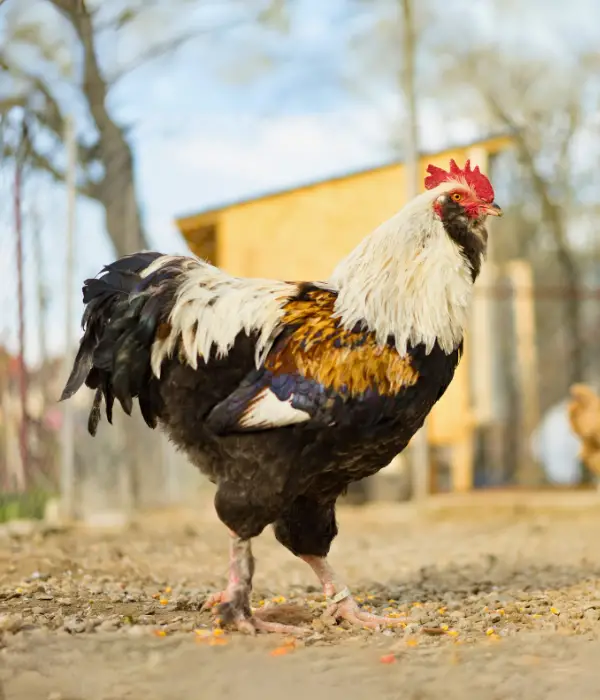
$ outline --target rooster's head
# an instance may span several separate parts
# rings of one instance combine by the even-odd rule
[[[451,209],[473,220],[480,220],[490,215],[495,216],[502,216],[502,210],[494,201],[494,190],[489,180],[480,170],[477,165],[473,170],[468,159],[463,170],[459,168],[455,161],[451,159],[449,172],[430,164],[427,169],[428,175],[425,179],[425,186],[426,190],[432,190],[443,184],[446,185],[445,190],[434,202],[434,209],[440,218],[445,218],[446,212]]]

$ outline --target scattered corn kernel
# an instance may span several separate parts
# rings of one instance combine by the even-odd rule
[[[277,596],[271,599],[273,603],[284,603],[286,602],[286,598],[283,596]]]
[[[364,598],[356,596],[355,598],[356,602],[362,603],[364,602]]]
[[[215,646],[224,645],[228,644],[228,641],[224,638],[214,638],[210,639],[209,644],[211,646]]]
[[[217,637],[222,636],[225,634],[223,629],[219,628],[215,628],[212,632],[213,636]]]
[[[170,594],[172,591],[172,587],[168,586],[164,589],[164,591],[166,594]]]
[[[197,637],[203,638],[207,638],[211,636],[212,634],[210,630],[202,629],[195,629],[194,632]]]
[[[438,609],[438,613],[441,614],[445,614],[445,613],[447,610],[447,608],[445,607],[441,607]]]
[[[157,629],[159,630],[154,630],[154,635],[158,637],[165,637],[167,636],[167,632],[166,631],[162,629]]]
[[[408,639],[406,643],[408,647],[414,647],[418,645],[418,640],[414,639]]]
[[[535,613],[537,614],[532,614],[531,617],[535,619],[538,619],[542,617],[542,616],[543,615]]]
[[[161,606],[162,605],[167,605],[169,603],[168,599],[162,598],[161,598],[159,602]]]
[[[441,624],[440,627],[443,631],[448,631],[449,627],[447,624]]]
[[[489,636],[495,634],[495,630],[492,628],[488,628],[486,631],[486,635]]]
[[[287,645],[285,646],[281,646],[271,650],[270,655],[275,657],[278,656],[282,656],[287,654],[291,652],[293,649],[291,646]]]
[[[497,610],[498,611],[496,612],[502,616],[506,615],[505,614],[505,610],[502,608],[501,608]]]
[[[449,636],[454,637],[458,637],[459,633],[457,630],[448,630],[447,633]]]
[[[368,596],[367,594],[367,599],[370,600],[376,599],[375,598],[375,596],[371,594],[369,594]]]
[[[553,607],[550,608],[551,613],[555,615],[560,615],[560,610],[553,606]]]
[[[395,663],[397,657],[393,654],[388,654],[380,657],[380,662],[386,664],[390,664]]]

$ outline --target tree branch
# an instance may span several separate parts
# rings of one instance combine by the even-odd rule
[[[227,32],[239,27],[249,24],[251,20],[247,18],[234,21],[215,27],[193,29],[176,36],[154,44],[145,51],[141,52],[130,64],[124,67],[110,77],[108,81],[111,87],[115,85],[121,79],[135,70],[148,63],[161,58],[173,52],[190,41],[204,35],[215,35]]]
[[[28,82],[32,89],[27,92],[31,93],[37,91],[42,95],[45,101],[45,110],[37,110],[28,105],[28,95],[24,96],[20,106],[27,107],[31,111],[35,113],[38,120],[54,134],[57,138],[62,139],[64,132],[64,120],[60,106],[45,83],[37,76],[27,72],[21,68],[9,62],[4,55],[0,54],[0,69],[7,73]]]

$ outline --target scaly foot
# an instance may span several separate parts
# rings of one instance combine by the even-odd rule
[[[238,585],[230,585],[224,591],[213,594],[205,601],[201,609],[203,611],[217,607],[216,617],[219,623],[225,626],[232,626],[247,634],[253,634],[257,632],[276,633],[294,636],[306,635],[310,630],[299,627],[261,619],[264,615],[272,613],[272,608],[266,607],[251,612],[249,602],[250,596],[249,591]]]
[[[345,620],[356,626],[378,630],[387,626],[397,626],[402,622],[396,618],[376,615],[361,609],[356,601],[352,598],[348,589],[345,589],[340,595],[335,597],[334,601],[338,598],[340,602],[333,602],[326,610],[325,615],[334,618],[336,621]]]
[[[361,609],[352,597],[348,588],[340,583],[326,558],[309,555],[299,557],[311,567],[318,577],[323,587],[323,591],[330,604],[326,611],[325,615],[338,620],[344,619],[354,625],[375,629],[379,629],[384,626],[397,626],[402,622],[395,618],[378,616]]]

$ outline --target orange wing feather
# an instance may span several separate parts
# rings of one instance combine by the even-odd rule
[[[326,290],[317,289],[309,292],[301,299],[291,300],[286,306],[282,324],[293,329],[282,344],[271,352],[265,361],[265,368],[276,375],[296,372],[336,391],[344,391],[350,396],[359,396],[369,389],[376,389],[380,395],[396,395],[401,389],[415,384],[419,376],[418,372],[411,366],[410,357],[400,357],[394,347],[381,345],[376,342],[375,334],[369,331],[356,331],[344,329],[337,318],[333,318],[335,294]]]

